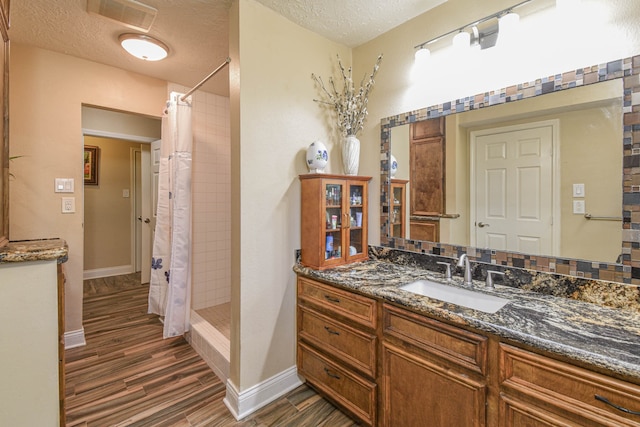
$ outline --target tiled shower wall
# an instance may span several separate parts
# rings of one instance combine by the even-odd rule
[[[197,309],[230,302],[230,138],[229,98],[200,91],[196,91],[192,96],[193,147],[192,202],[192,308]],[[191,88],[170,84],[169,91],[187,92]]]

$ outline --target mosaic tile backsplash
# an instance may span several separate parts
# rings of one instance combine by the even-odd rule
[[[381,220],[381,245],[403,250],[455,258],[462,253],[467,253],[471,259],[485,263],[508,267],[517,267],[543,272],[555,273],[587,279],[594,279],[640,285],[640,55],[559,74],[473,96],[467,97],[390,117],[381,120],[381,184]],[[623,109],[623,140],[620,147],[623,152],[623,198],[622,215],[623,219],[622,264],[614,264],[544,256],[529,255],[495,250],[471,248],[446,244],[387,237],[389,228],[389,196],[388,156],[390,151],[391,128],[413,122],[515,101],[543,94],[620,78],[624,80]]]

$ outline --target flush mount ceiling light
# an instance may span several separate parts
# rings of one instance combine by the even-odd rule
[[[169,49],[165,44],[158,40],[143,34],[127,33],[119,36],[119,40],[122,47],[130,54],[140,59],[148,61],[158,61],[167,57]]]

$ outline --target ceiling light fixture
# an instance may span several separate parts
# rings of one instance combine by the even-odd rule
[[[158,61],[167,57],[169,49],[164,43],[152,37],[142,34],[126,33],[119,36],[119,40],[122,47],[130,54],[140,59],[148,61]]]

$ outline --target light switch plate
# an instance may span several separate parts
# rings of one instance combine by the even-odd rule
[[[573,213],[576,214],[585,214],[585,201],[583,200],[573,200]]]
[[[573,184],[573,197],[585,197],[585,186],[583,183],[579,183],[577,184]]]
[[[73,193],[74,191],[74,179],[72,178],[55,178],[55,184],[54,191],[57,193]]]

